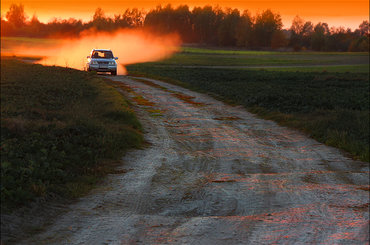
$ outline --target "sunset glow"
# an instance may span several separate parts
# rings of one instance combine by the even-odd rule
[[[145,0],[131,1],[126,0],[122,1],[110,0],[103,1],[85,0],[80,1],[66,0],[57,0],[53,1],[41,0],[25,0],[17,1],[7,0],[1,2],[1,14],[4,18],[12,3],[23,4],[26,12],[30,19],[34,14],[43,22],[47,22],[54,18],[68,19],[70,17],[86,21],[91,20],[96,8],[101,7],[109,17],[121,13],[128,8],[136,8],[148,10],[154,8],[159,5],[163,6],[169,3],[175,6],[187,4],[191,8],[195,6],[213,5],[214,6],[237,8],[242,11],[247,9],[253,14],[262,11],[266,9],[270,9],[281,14],[283,20],[284,28],[289,28],[293,18],[297,15],[306,20],[309,20],[315,23],[320,22],[327,22],[329,26],[357,28],[362,21],[369,19],[369,1],[365,0],[349,1],[323,0],[325,1],[314,0],[310,1],[305,0],[301,1],[293,1],[285,0],[281,1],[271,0],[256,1],[218,0],[211,1],[201,0],[192,0],[182,1],[178,0],[166,1],[149,1]]]

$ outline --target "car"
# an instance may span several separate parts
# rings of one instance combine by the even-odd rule
[[[91,52],[90,56],[87,56],[87,63],[86,65],[87,71],[106,72],[110,72],[112,76],[113,75],[117,75],[117,64],[116,59],[117,61],[118,57],[114,57],[112,51],[108,49],[93,49]]]

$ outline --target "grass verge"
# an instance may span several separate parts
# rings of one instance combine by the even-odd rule
[[[274,71],[278,71],[297,72],[295,71],[304,72],[329,72],[350,73],[369,73],[369,64],[362,64],[358,65],[343,65],[325,66],[325,65],[317,67],[310,66],[283,67],[277,68],[273,67],[255,68],[251,67],[245,69],[261,70]]]
[[[128,72],[133,75],[141,75],[159,79],[199,91],[209,93],[227,102],[243,105],[251,111],[266,119],[273,120],[283,125],[295,128],[305,132],[320,142],[342,149],[352,154],[355,158],[365,161],[369,161],[369,80],[368,73],[293,72],[248,70],[186,68],[180,67],[153,66],[144,64],[128,66]]]
[[[140,124],[125,98],[103,78],[92,74],[72,69],[23,63],[14,59],[2,57],[1,62],[1,193],[2,211],[9,211],[37,198],[48,198],[54,194],[67,198],[74,198],[88,191],[105,174],[113,171],[114,167],[123,154],[125,150],[134,147],[140,147],[143,141]]]
[[[324,70],[334,66],[339,66],[330,69],[335,69],[339,70],[344,66],[362,66],[369,67],[369,52],[363,52],[356,53],[346,52],[281,52],[234,50],[227,50],[206,48],[182,47],[180,51],[169,58],[164,60],[151,63],[152,65],[181,66],[244,66],[247,68],[255,69],[252,67],[275,66],[277,67],[272,69],[285,69],[291,69],[306,68],[301,66],[321,66],[319,67],[312,67],[314,68]],[[360,67],[361,70],[365,70],[365,68]]]

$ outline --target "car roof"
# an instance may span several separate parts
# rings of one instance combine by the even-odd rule
[[[109,49],[94,49],[91,51],[112,51]]]

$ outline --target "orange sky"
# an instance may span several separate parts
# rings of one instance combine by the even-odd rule
[[[275,0],[253,0],[251,1],[245,0],[174,0],[170,1],[128,0],[1,0],[1,13],[3,17],[8,10],[11,3],[22,3],[25,7],[26,13],[31,17],[35,13],[41,21],[48,22],[52,17],[63,18],[67,18],[72,17],[86,21],[91,19],[94,12],[97,7],[101,7],[107,15],[117,14],[124,11],[127,8],[131,8],[135,7],[148,9],[153,8],[160,4],[164,5],[170,3],[175,6],[182,4],[186,4],[190,6],[218,5],[225,7],[239,8],[241,10],[248,9],[254,14],[259,11],[269,8],[274,11],[280,13],[283,19],[284,27],[290,27],[292,19],[297,15],[306,20],[310,20],[315,23],[320,22],[326,22],[331,26],[341,26],[355,28],[364,20],[369,20],[369,0],[363,0],[344,1],[338,0],[307,0],[297,1],[285,0],[281,1]]]

